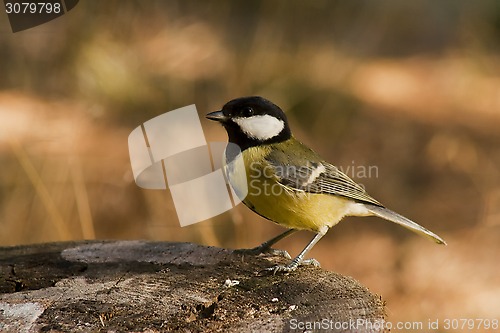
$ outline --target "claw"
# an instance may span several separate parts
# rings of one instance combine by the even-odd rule
[[[288,265],[287,266],[281,265],[277,265],[265,269],[259,272],[258,276],[264,276],[275,275],[279,273],[287,274],[297,269],[297,267],[295,267]]]
[[[301,265],[310,265],[314,267],[321,267],[321,264],[316,259],[312,258],[310,259],[302,260]]]
[[[286,274],[292,272],[296,270],[298,266],[296,265],[289,265],[285,266],[281,265],[279,265],[266,269],[269,271],[273,273],[273,275],[276,275],[276,273],[282,273]]]
[[[294,260],[289,264],[285,266],[286,265],[277,265],[266,269],[262,271],[262,275],[270,274],[275,275],[278,273],[282,273],[287,274],[294,271],[298,268],[299,265],[306,265],[316,267],[321,267],[319,262],[315,259],[307,259],[299,263]]]

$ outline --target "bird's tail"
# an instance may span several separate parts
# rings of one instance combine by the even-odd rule
[[[446,242],[442,238],[425,228],[405,217],[395,212],[383,207],[367,204],[365,204],[366,208],[374,215],[398,224],[404,227],[425,237],[432,240],[438,244],[442,244],[446,245]]]

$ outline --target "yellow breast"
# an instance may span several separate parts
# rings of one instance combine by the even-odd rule
[[[325,226],[331,227],[336,224],[349,213],[349,208],[353,202],[341,197],[330,195],[309,193],[284,186],[278,182],[272,171],[271,167],[263,157],[269,152],[264,149],[257,150],[250,148],[244,152],[243,157],[245,168],[245,174],[236,168],[229,172],[229,178],[232,186],[237,192],[246,185],[248,189],[248,193],[243,202],[251,209],[260,215],[285,227],[316,232]]]

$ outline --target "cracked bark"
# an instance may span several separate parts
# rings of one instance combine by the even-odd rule
[[[85,242],[55,243],[0,248],[0,331],[110,331],[129,331],[250,332],[274,332],[303,331],[310,327],[300,325],[318,325],[321,321],[330,332],[382,332],[381,322],[385,317],[383,301],[352,278],[311,267],[302,267],[289,275],[263,276],[256,274],[265,268],[285,261],[279,257],[235,255],[229,250],[186,243],[175,243],[131,241],[103,242]]]

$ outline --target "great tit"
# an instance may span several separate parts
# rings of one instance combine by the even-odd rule
[[[238,171],[238,168],[228,169],[227,176],[236,193],[245,181],[248,193],[243,200],[244,204],[259,215],[289,229],[285,232],[252,249],[244,250],[256,254],[267,252],[283,254],[287,252],[271,249],[273,244],[299,230],[307,230],[316,234],[304,249],[287,266],[276,266],[270,269],[274,272],[289,272],[294,270],[301,264],[309,263],[319,265],[314,259],[304,260],[305,254],[335,225],[345,216],[377,216],[405,227],[440,244],[446,244],[442,238],[411,220],[386,208],[379,202],[366,193],[363,187],[352,180],[338,168],[322,159],[319,155],[296,139],[292,134],[285,113],[276,105],[270,101],[258,96],[251,96],[234,99],[225,104],[221,110],[206,114],[207,118],[221,123],[226,130],[230,142],[239,146],[246,172]],[[225,159],[229,163],[237,157],[227,149]]]

